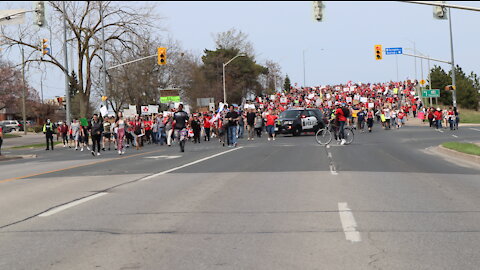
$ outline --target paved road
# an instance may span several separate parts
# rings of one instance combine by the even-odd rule
[[[424,127],[409,127],[398,130],[383,131],[377,127],[372,134],[357,134],[353,145],[346,146],[332,145],[328,148],[317,145],[313,136],[279,137],[276,141],[256,140],[252,142],[241,140],[239,148],[224,148],[215,143],[187,144],[186,153],[180,153],[178,148],[147,146],[139,151],[129,150],[124,157],[108,152],[100,157],[68,149],[59,149],[52,152],[38,152],[38,159],[1,162],[0,170],[0,269],[478,269],[480,241],[480,168],[448,157],[435,155],[428,149],[445,141],[480,141],[480,130],[473,128],[440,132]]]

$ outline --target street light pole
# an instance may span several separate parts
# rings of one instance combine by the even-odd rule
[[[223,86],[224,98],[223,102],[226,103],[226,92],[225,75],[225,67],[231,62],[238,57],[242,56],[246,56],[247,55],[240,53],[242,54],[239,54],[234,57],[227,62],[223,64]]]
[[[102,1],[100,1],[100,13],[102,28],[102,49],[103,69],[103,93],[106,97],[107,95],[107,66],[106,62],[105,43],[105,35],[104,30],[105,28],[104,23],[103,10],[102,5]],[[108,104],[106,99],[104,102],[104,104],[108,111]]]
[[[64,53],[65,79],[65,87],[66,109],[66,121],[67,125],[70,125],[71,121],[71,110],[69,82],[69,75],[68,62],[67,41],[67,37],[66,16],[66,12],[65,1],[62,2],[63,8],[63,20],[64,18],[63,25],[63,35],[64,39],[63,46]]]
[[[451,18],[451,8],[448,8],[448,12],[449,12],[448,16],[449,24],[450,35],[451,55],[451,60],[452,80],[452,89],[453,87],[452,93],[452,95],[453,105],[455,109],[457,107],[456,94],[456,81],[455,68],[454,59],[453,40]]]
[[[25,62],[24,49],[25,48],[21,47],[22,61],[22,115],[23,121],[24,135],[27,135],[26,114],[26,91],[25,72]]]

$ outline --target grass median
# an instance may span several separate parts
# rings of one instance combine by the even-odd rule
[[[442,146],[449,149],[468,154],[480,156],[480,146],[477,145],[472,143],[454,142],[444,142],[446,143],[442,143]]]
[[[11,149],[18,149],[33,148],[46,147],[46,143],[41,143],[39,144],[34,144],[26,145],[11,147]],[[62,144],[62,142],[54,142],[54,146],[60,144]]]
[[[460,107],[459,111],[460,115],[460,123],[476,123],[480,124],[480,111],[471,110],[465,109],[461,109]]]
[[[14,138],[23,137],[21,135],[13,134],[4,134],[4,139],[10,138]]]

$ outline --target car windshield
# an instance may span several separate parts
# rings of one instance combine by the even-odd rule
[[[296,110],[288,110],[283,112],[278,116],[281,118],[294,118],[298,117],[301,112],[302,111]]]

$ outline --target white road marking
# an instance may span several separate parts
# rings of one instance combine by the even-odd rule
[[[336,170],[334,165],[332,164],[330,164],[330,171],[332,175],[338,175],[337,171]]]
[[[39,217],[46,217],[57,213],[72,207],[76,206],[80,204],[94,199],[102,196],[107,194],[109,193],[101,192],[75,201],[68,203],[64,205],[59,206],[52,209],[39,215]]]
[[[331,152],[328,152],[328,157],[331,158],[332,158],[332,156]]]
[[[452,135],[453,137],[458,138],[458,136],[456,135]]]
[[[437,130],[438,132],[443,133],[445,131],[438,129]]]
[[[145,157],[143,158],[156,159],[162,158],[169,159],[173,159],[182,157],[180,156],[168,156],[162,155],[160,156],[153,156]]]
[[[161,175],[163,175],[177,170],[193,165],[207,160],[233,151],[235,151],[240,149],[244,147],[238,147],[233,149],[218,153],[211,156],[206,157],[177,167],[167,170],[148,176],[145,177],[139,180],[139,181],[143,181],[151,179]]]
[[[326,148],[329,149],[330,147],[330,145],[327,145]]]
[[[469,128],[476,131],[480,131],[480,129],[474,128]]]
[[[357,225],[350,208],[349,210],[348,206],[346,202],[341,202],[337,204],[339,205],[338,206],[340,218],[345,235],[346,239],[352,242],[360,242],[361,240],[360,234],[356,229]]]

